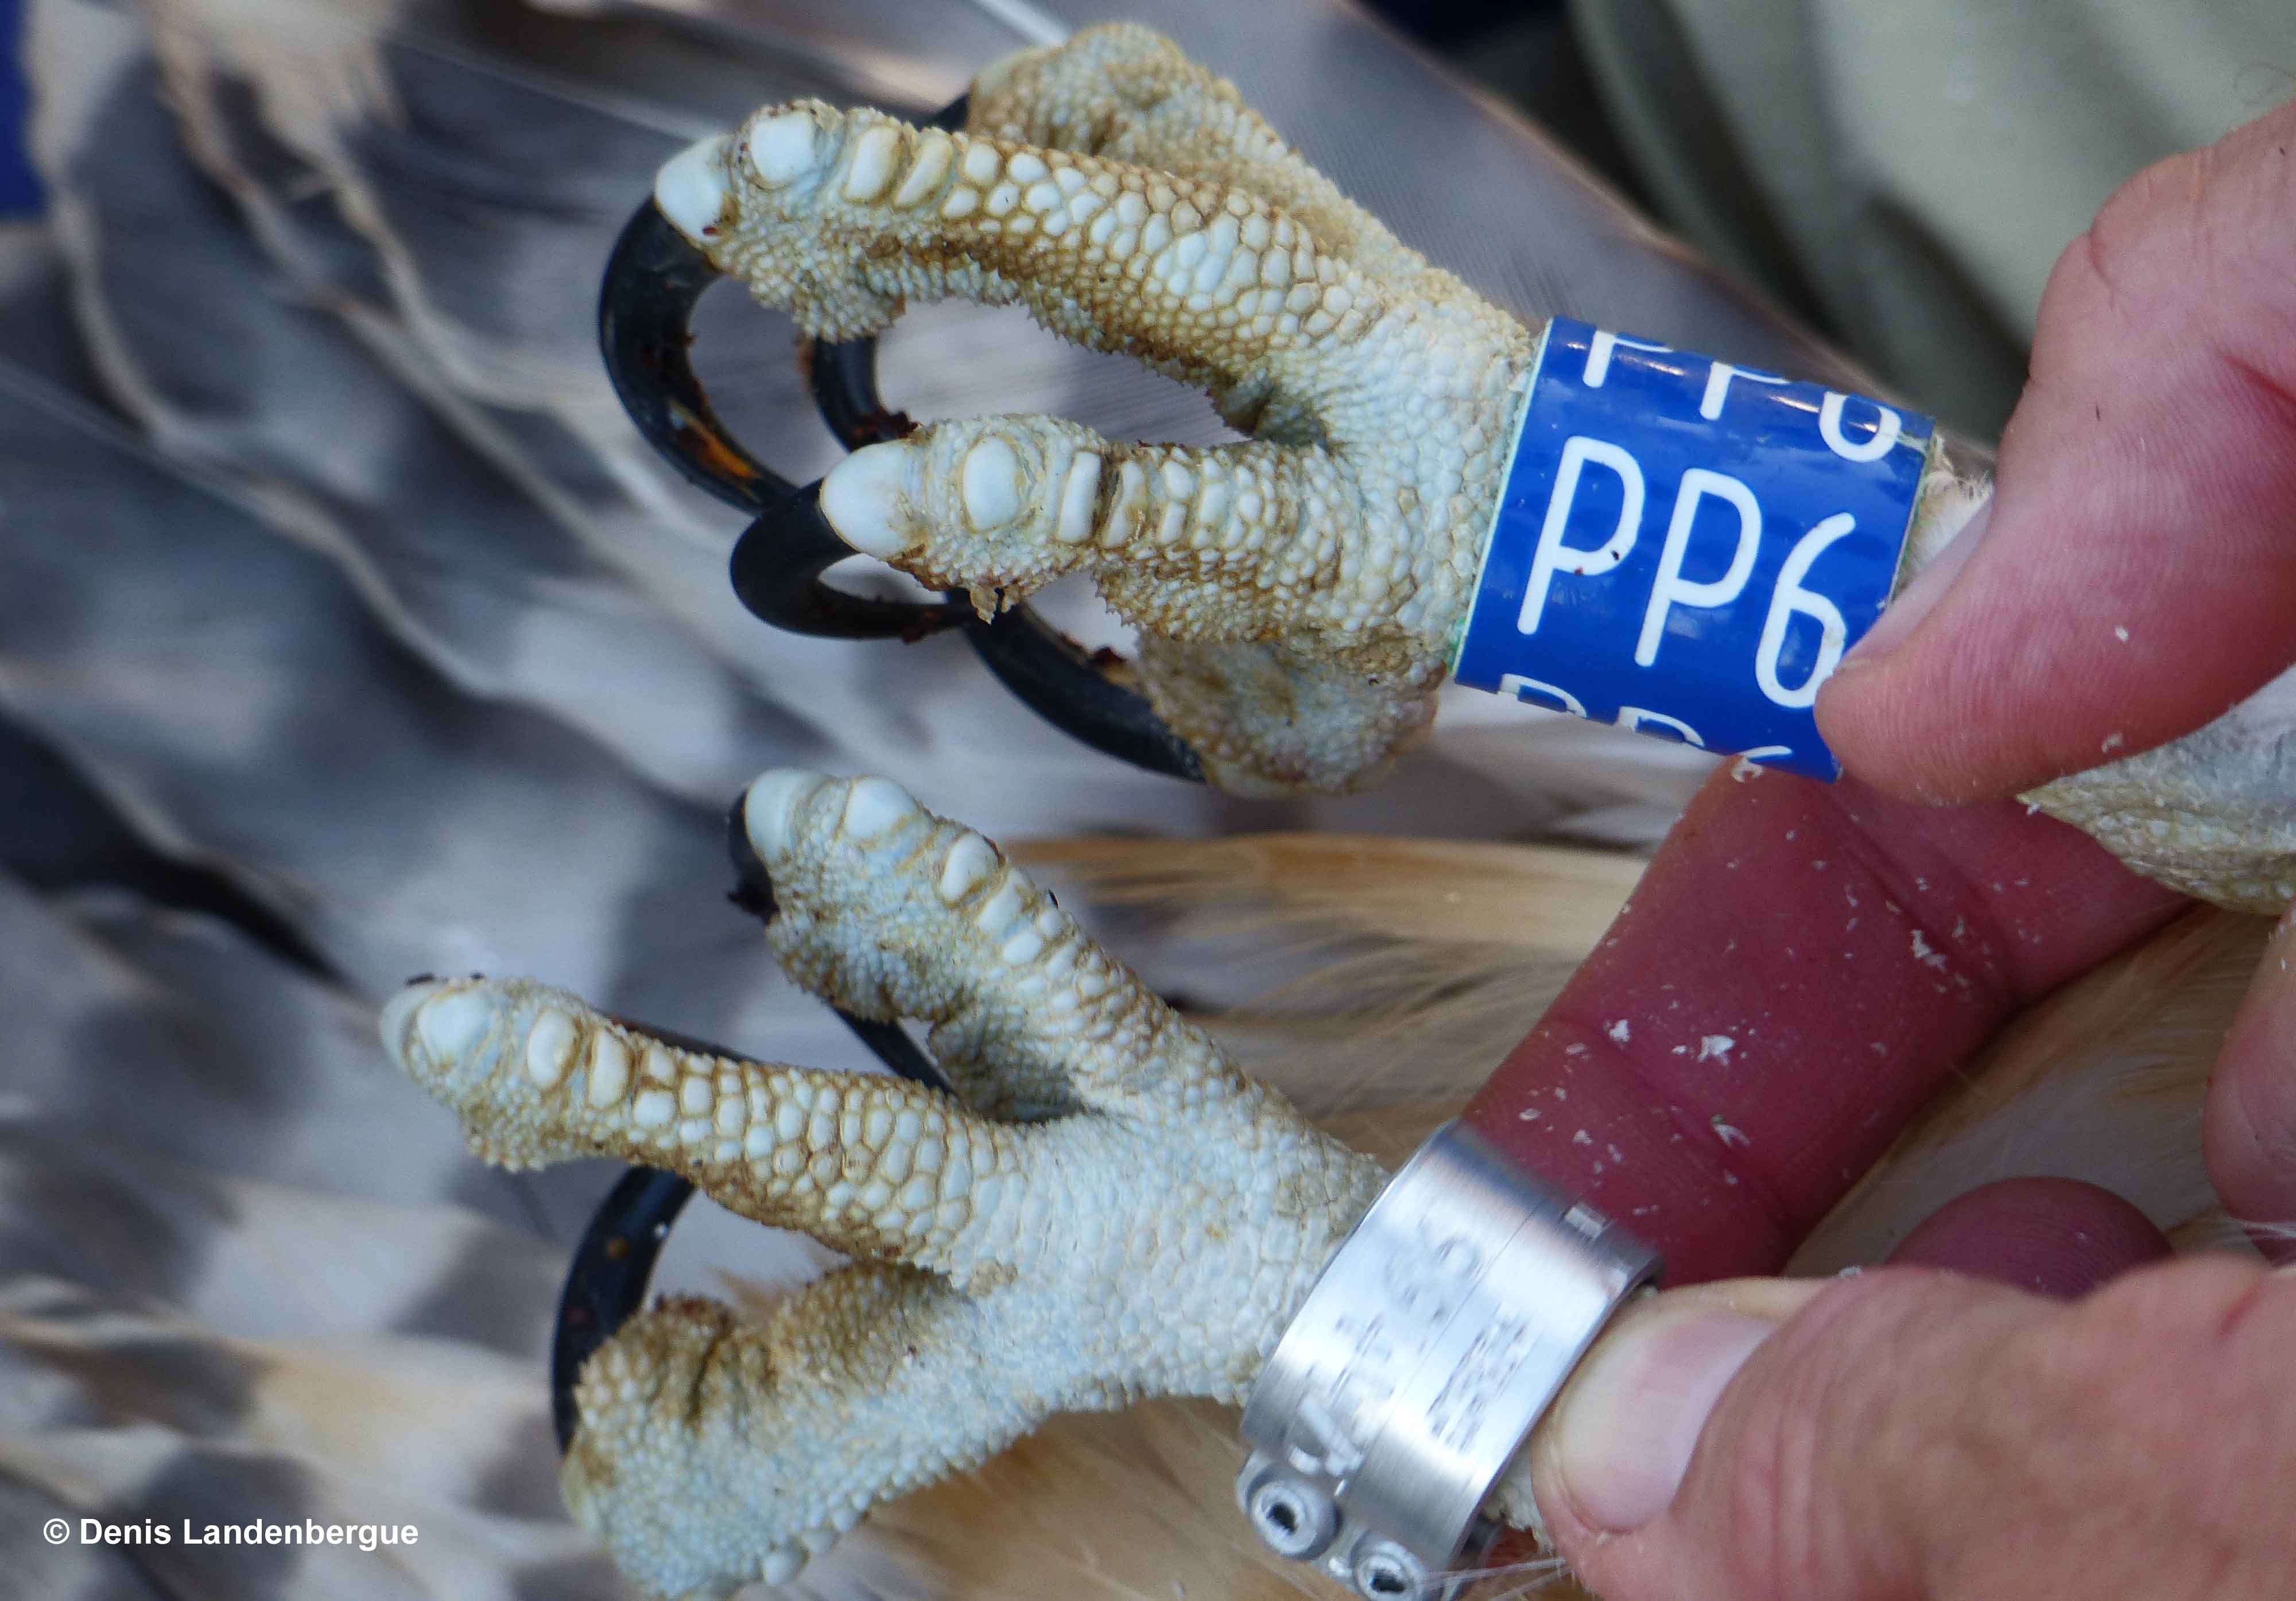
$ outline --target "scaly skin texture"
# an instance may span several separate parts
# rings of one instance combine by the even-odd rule
[[[2184,739],[2131,757],[2058,780],[2027,796],[2032,805],[2088,832],[2129,867],[2177,890],[2238,911],[2276,916],[2296,903],[2296,674]]]
[[[847,541],[937,587],[967,589],[984,613],[1079,570],[1139,632],[1141,685],[1218,786],[1248,795],[1356,788],[1373,782],[1429,724],[1497,499],[1536,333],[1404,246],[1289,147],[1221,80],[1143,28],[1115,24],[1010,59],[975,82],[964,134],[920,130],[877,112],[804,102],[770,107],[670,161],[656,188],[661,209],[720,266],[816,336],[846,339],[882,331],[909,301],[951,297],[1024,306],[1054,332],[1202,387],[1249,443],[1206,449],[1111,442],[1058,417],[1012,416],[945,422],[854,453],[824,481],[824,513]],[[2095,835],[2140,870],[2234,909],[2273,911],[2296,897],[2296,811],[2284,774],[2296,764],[2296,714],[2265,722],[2229,718],[2163,748],[2045,788],[2035,804]],[[1908,572],[1925,563],[1990,489],[1939,450],[1915,518]]]
[[[1503,473],[1534,333],[1402,245],[1300,159],[1220,80],[1144,29],[1116,25],[1011,61],[974,86],[968,133],[921,132],[881,113],[807,102],[760,110],[737,133],[680,156],[659,188],[666,210],[720,265],[819,337],[850,338],[885,328],[909,299],[1021,303],[1054,332],[1097,350],[1123,352],[1211,394],[1223,416],[1253,440],[1210,449],[1117,443],[1056,417],[1017,416],[942,423],[857,453],[824,484],[824,511],[844,536],[933,585],[970,590],[982,609],[1015,602],[1067,571],[1090,572],[1111,606],[1143,631],[1140,674],[1152,702],[1224,788],[1249,792],[1348,788],[1371,780],[1427,724]]]
[[[1057,1410],[1119,1407],[1155,1394],[1241,1400],[1315,1278],[1385,1180],[1379,1165],[1309,1128],[1286,1100],[1232,1067],[1205,1033],[1171,1011],[979,835],[927,813],[890,781],[783,772],[759,779],[743,802],[748,837],[775,885],[769,942],[795,981],[860,1017],[922,1019],[957,1099],[883,1075],[827,1073],[693,1053],[598,1014],[572,995],[529,981],[472,978],[413,984],[385,1009],[384,1041],[406,1071],[460,1115],[475,1152],[510,1166],[604,1154],[684,1173],[731,1211],[813,1237],[856,1258],[750,1326],[706,1300],[671,1300],[633,1319],[585,1366],[578,1395],[581,1423],[562,1471],[568,1505],[635,1582],[656,1596],[718,1597],[752,1579],[783,1582],[876,1503],[983,1460]]]

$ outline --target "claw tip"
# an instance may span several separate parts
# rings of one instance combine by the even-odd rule
[[[800,802],[824,780],[823,774],[794,769],[774,769],[764,773],[750,784],[743,801],[743,823],[750,845],[761,862],[769,865],[786,852],[791,841],[795,811]]]
[[[728,137],[719,135],[701,139],[670,159],[658,171],[653,193],[656,208],[690,241],[700,246],[722,223],[730,192],[724,176],[724,151]]]
[[[818,500],[823,516],[839,537],[858,552],[890,561],[920,543],[908,527],[905,509],[914,492],[913,475],[916,451],[905,441],[892,441],[866,446],[846,458],[824,478]]]

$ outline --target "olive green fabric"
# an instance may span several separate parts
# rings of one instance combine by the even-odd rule
[[[1575,25],[1639,171],[1668,222],[1716,259],[1824,323],[1895,385],[1966,430],[1996,433],[2019,390],[2037,309],[2051,265],[2117,185],[2156,159],[2212,141],[2296,93],[2296,0],[1572,0]]]

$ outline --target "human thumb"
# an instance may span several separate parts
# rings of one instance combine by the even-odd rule
[[[2202,1257],[2138,1270],[2070,1304],[1948,1272],[1894,1266],[1833,1281],[1733,1280],[1655,1296],[1622,1316],[1577,1374],[1532,1443],[1532,1489],[1551,1537],[1583,1581],[1607,1601],[1949,1601],[2014,1595],[2030,1601],[2121,1593],[2141,1573],[2151,1595],[2265,1595],[2288,1556],[2273,1497],[2284,1493],[2296,1454],[2255,1412],[2288,1417],[2278,1344],[2296,1332],[2296,1279],[2271,1281],[2257,1263]],[[2210,1588],[2216,1579],[2245,1571],[2267,1589]]]
[[[1852,774],[1901,798],[1964,803],[1997,798],[2172,739],[2213,719],[2295,662],[2296,658],[2296,103],[2292,102],[2202,150],[2161,162],[2127,184],[2058,263],[2039,309],[2030,381],[2002,441],[1997,491],[1980,537],[1975,522],[1918,576],[1827,682],[1816,711],[1829,743]]]

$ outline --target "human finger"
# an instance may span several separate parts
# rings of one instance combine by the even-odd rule
[[[1887,798],[1851,780],[1828,787],[1742,765],[1718,772],[1694,797],[1611,931],[1468,1109],[1469,1119],[1500,1148],[1569,1193],[1582,1195],[1661,1247],[1671,1284],[1775,1270],[1956,1066],[2030,1002],[2171,918],[2185,903],[2131,873],[2077,832],[2013,805],[1942,810]]]
[[[1533,1490],[1559,1548],[1592,1588],[1612,1601],[1764,1601],[1792,1595],[1840,1601],[1972,1601],[1997,1596],[2068,1601],[2129,1591],[2166,1597],[2277,1595],[2296,1544],[2281,1504],[2296,1474],[2296,1404],[2284,1380],[2285,1344],[2296,1335],[2296,1281],[2249,1261],[2194,1257],[2144,1268],[2070,1305],[1954,1274],[1896,1267],[1819,1285],[1736,1281],[1657,1297],[1595,1349],[1534,1442]]]
[[[2218,1055],[2203,1115],[2203,1147],[2212,1181],[2231,1214],[2249,1225],[2251,1237],[2266,1255],[2283,1262],[2296,1256],[2296,911],[2277,925]]]
[[[1890,1256],[1893,1263],[1939,1268],[2056,1298],[2074,1298],[2133,1269],[2169,1255],[2170,1244],[2143,1212],[2129,1202],[2095,1185],[2064,1179],[2028,1178],[1997,1181],[1958,1197],[1916,1226]]]
[[[1849,770],[1889,792],[1933,801],[1992,800],[2160,744],[2207,723],[2296,660],[2296,121],[2293,103],[2244,126],[2214,145],[2161,161],[2123,185],[2060,260],[2040,305],[2029,382],[2003,439],[1992,508],[1902,594],[1825,685],[1816,708],[1826,738]]]

